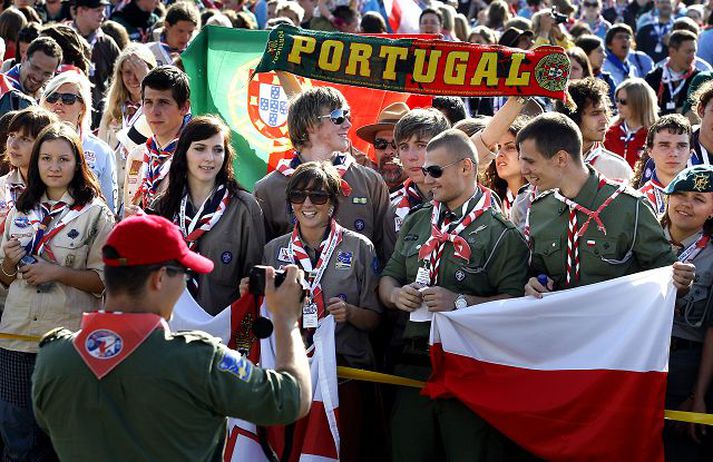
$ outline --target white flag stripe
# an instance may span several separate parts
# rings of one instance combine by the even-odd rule
[[[186,288],[174,307],[172,316],[169,321],[169,325],[173,331],[188,330],[200,330],[221,339],[223,343],[227,345],[230,339],[231,317],[230,305],[215,316],[211,316],[196,302]]]
[[[441,343],[444,351],[496,364],[536,370],[619,370],[641,372],[667,370],[669,344],[658,340],[670,336],[676,292],[671,281],[671,267],[665,267],[578,288],[547,294],[541,299],[526,297],[492,302],[446,313],[437,313],[432,324],[431,343]],[[504,338],[518,341],[503,342]]]

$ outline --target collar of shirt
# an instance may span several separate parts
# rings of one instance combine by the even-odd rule
[[[600,179],[596,172],[589,166],[586,167],[589,171],[589,176],[576,197],[572,198],[573,201],[586,208],[592,210],[594,209],[594,202],[598,193]],[[565,212],[569,208],[565,205],[563,203],[559,210],[560,215]]]
[[[42,196],[40,200],[40,203],[48,203],[53,205],[58,202],[63,202],[69,205],[73,205],[74,204],[74,200],[69,191],[65,191],[65,192],[62,197],[58,200],[50,200],[45,192]]]
[[[477,185],[475,192],[471,198],[466,201],[462,206],[453,211],[448,210],[445,204],[441,204],[443,208],[441,212],[441,221],[449,216],[453,223],[457,222],[460,220],[472,210],[478,202],[480,198],[483,193]]]
[[[672,239],[670,232],[670,227],[666,226],[664,229],[664,233],[665,237],[675,250],[678,255],[682,250],[687,248],[692,245],[700,238],[702,234],[702,230],[701,230],[685,239],[681,242],[677,242]]]

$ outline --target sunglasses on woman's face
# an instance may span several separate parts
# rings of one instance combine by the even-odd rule
[[[65,105],[73,105],[78,101],[82,101],[81,97],[78,95],[70,93],[59,93],[55,92],[46,97],[46,101],[51,104],[61,101]]]
[[[288,198],[289,202],[293,204],[303,204],[308,196],[313,205],[324,205],[329,201],[330,197],[328,193],[324,191],[295,190],[294,190],[289,193]]]
[[[623,106],[625,106],[627,105],[627,101],[628,100],[624,99],[617,98],[616,101],[619,104]]]
[[[444,170],[448,167],[455,165],[465,159],[459,159],[456,161],[451,163],[444,166],[433,165],[426,167],[422,167],[421,169],[424,176],[430,175],[434,179],[440,178],[443,174]]]
[[[373,144],[374,148],[380,150],[385,150],[389,145],[393,148],[391,149],[397,150],[397,146],[395,141],[394,140],[388,141],[386,139],[380,138],[375,138]]]
[[[341,125],[347,120],[351,120],[350,110],[348,109],[339,108],[332,111],[327,115],[319,116],[319,119],[329,118],[333,124],[337,125]]]

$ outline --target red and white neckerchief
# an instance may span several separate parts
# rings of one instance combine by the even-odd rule
[[[655,175],[638,190],[645,195],[653,207],[656,213],[660,218],[665,212],[666,203],[664,191],[665,187],[657,180]]]
[[[708,234],[702,234],[699,238],[685,249],[678,255],[677,260],[681,262],[689,262],[693,261],[708,244],[710,241],[711,236]]]
[[[634,139],[639,130],[643,129],[643,126],[633,130],[628,127],[625,120],[623,120],[619,126],[622,133],[620,139],[624,144],[624,157],[627,158],[628,154],[628,146],[630,142]]]
[[[516,195],[511,192],[507,187],[505,196],[502,201],[502,211],[504,215],[508,218],[510,217],[510,211],[516,199]]]
[[[298,224],[294,227],[288,249],[288,253],[292,263],[297,263],[305,272],[307,279],[310,302],[317,305],[318,320],[326,315],[326,307],[324,297],[320,283],[323,275],[328,266],[335,249],[342,239],[343,229],[333,218],[330,224],[330,229],[329,234],[326,239],[322,241],[319,248],[320,254],[316,266],[313,267],[309,255],[305,249],[300,237],[298,228]]]
[[[391,202],[396,205],[395,214],[395,231],[399,232],[400,228],[411,209],[413,204],[419,204],[423,203],[424,199],[415,183],[409,178],[403,184],[402,188],[395,192]]]
[[[528,190],[529,200],[526,208],[525,215],[525,221],[523,230],[523,234],[528,245],[532,244],[531,243],[530,238],[530,216],[532,205],[536,198],[538,193],[537,187],[530,185]]]
[[[667,85],[669,92],[669,101],[675,103],[675,97],[681,92],[687,81],[693,74],[696,70],[695,65],[692,65],[685,73],[677,73],[670,68],[670,61],[667,61],[664,65],[661,80],[657,94],[660,107],[664,108],[665,107],[663,99],[664,88],[664,84]],[[673,82],[680,82],[674,90]]]
[[[145,174],[133,200],[134,203],[141,203],[143,208],[147,208],[156,196],[160,184],[169,172],[172,157],[178,144],[178,137],[170,142],[163,148],[159,147],[153,136],[146,141],[146,151],[144,155],[143,164],[146,167]]]
[[[348,154],[341,154],[334,157],[332,163],[337,170],[341,178],[341,186],[342,194],[347,198],[351,193],[351,187],[345,179],[344,181],[344,176],[347,172],[354,162],[354,158]],[[291,177],[301,162],[298,151],[297,153],[296,151],[291,159],[281,159],[276,166],[276,171],[287,177]],[[293,167],[293,162],[297,162],[297,166]]]
[[[491,191],[478,184],[478,191],[463,205],[464,209],[479,191],[482,195],[480,199],[468,215],[464,215],[459,222],[454,223],[445,218],[439,227],[441,205],[438,201],[433,202],[431,225],[431,235],[419,250],[419,260],[429,259],[429,273],[431,285],[437,285],[440,260],[442,256],[447,242],[451,242],[454,247],[454,256],[466,261],[470,260],[471,250],[469,244],[460,234],[472,223],[493,205]],[[452,231],[448,230],[455,223],[456,227]]]
[[[58,263],[52,251],[47,245],[52,238],[65,228],[68,223],[82,215],[90,209],[89,204],[71,206],[61,201],[54,204],[46,203],[40,203],[28,213],[29,222],[34,231],[34,236],[29,245],[28,254],[39,256],[44,256],[49,261],[53,263]],[[47,230],[48,226],[58,215],[60,219],[51,229]]]
[[[596,223],[597,227],[602,234],[606,235],[606,228],[601,220],[599,216],[604,209],[626,188],[626,184],[618,184],[616,189],[596,210],[592,211],[568,198],[564,197],[558,190],[554,190],[554,197],[569,207],[569,214],[567,236],[568,236],[567,247],[566,276],[566,284],[569,285],[574,281],[578,281],[580,276],[579,253],[579,237],[583,236],[592,220]],[[581,226],[578,225],[577,216],[577,211],[587,216],[587,218]],[[605,179],[600,179],[598,189],[609,183]]]
[[[214,227],[223,215],[231,199],[229,192],[224,185],[220,185],[203,203],[193,216],[189,217],[187,213],[187,204],[189,197],[187,192],[181,200],[178,214],[173,220],[179,227],[189,249],[195,251],[200,238]],[[205,207],[214,202],[215,197],[222,192],[222,198],[214,210]]]
[[[585,156],[584,160],[585,164],[589,165],[593,167],[598,159],[601,153],[604,148],[602,142],[594,142],[589,150]]]

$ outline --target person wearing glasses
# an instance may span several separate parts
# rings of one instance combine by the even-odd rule
[[[54,76],[57,68],[62,63],[63,57],[62,50],[56,41],[49,37],[38,37],[30,43],[26,56],[23,60],[8,71],[5,75],[11,82],[14,88],[37,101],[39,98],[41,90],[47,81]]]
[[[618,116],[614,123],[607,130],[604,141],[604,147],[614,153],[624,158],[631,167],[635,168],[636,163],[642,154],[649,128],[657,119],[658,108],[656,95],[652,88],[642,78],[632,78],[625,81],[615,89],[615,100]]]
[[[265,243],[262,213],[254,197],[237,183],[234,177],[233,166],[234,156],[228,127],[217,117],[196,117],[185,126],[178,141],[168,175],[169,181],[167,191],[149,208],[154,212],[174,222],[180,230],[189,248],[212,260],[216,266],[211,273],[198,275],[187,284],[189,290],[199,305],[211,315],[215,315],[240,297],[238,281],[247,276],[251,267],[261,262]]]
[[[368,334],[378,326],[382,309],[376,294],[378,263],[374,247],[367,238],[340,225],[337,220],[342,197],[341,178],[335,167],[326,162],[306,162],[296,168],[286,187],[287,203],[296,222],[291,232],[269,242],[265,248],[263,263],[275,267],[296,264],[305,272],[310,287],[300,323],[304,335],[317,326],[318,320],[327,315],[333,315],[336,322],[335,345],[338,365],[367,369],[375,368],[375,360]],[[366,451],[363,441],[365,417],[370,414],[366,408],[376,403],[372,385],[356,381],[347,381],[339,385],[341,453],[341,460],[367,460],[360,451]]]
[[[408,106],[402,102],[397,102],[387,106],[381,111],[375,124],[366,125],[356,129],[356,136],[373,145],[376,161],[376,170],[381,175],[390,191],[392,193],[401,188],[407,177],[402,166],[398,160],[398,149],[394,137],[394,128],[396,124],[409,110]]]
[[[380,299],[387,307],[409,313],[409,320],[403,334],[405,347],[395,369],[395,374],[419,380],[426,380],[432,372],[428,349],[432,313],[462,309],[478,309],[474,306],[487,301],[521,296],[527,277],[528,247],[521,233],[499,212],[491,192],[477,183],[478,164],[476,148],[467,136],[459,129],[448,129],[429,140],[422,170],[424,181],[433,194],[433,203],[410,214],[403,224],[393,253],[382,273],[379,285]],[[473,460],[504,460],[504,437],[456,399],[430,399],[420,395],[418,388],[398,387],[391,422],[393,461]]]
[[[17,337],[0,339],[0,429],[8,460],[51,460],[52,450],[46,436],[35,424],[30,398],[31,378],[38,350],[37,342],[31,339],[59,326],[77,329],[83,312],[98,310],[104,288],[101,248],[114,223],[113,215],[102,199],[100,189],[83,156],[80,139],[73,129],[62,123],[53,123],[43,130],[36,139],[29,164],[27,189],[20,195],[5,221],[5,227],[0,244],[0,282],[9,289],[0,327],[0,331]]]
[[[316,161],[332,161],[342,180],[338,211],[334,217],[343,227],[358,232],[374,243],[381,261],[385,260],[382,225],[389,207],[389,191],[382,177],[372,169],[357,164],[350,153],[351,145],[348,135],[352,125],[349,106],[343,95],[336,89],[329,87],[316,87],[299,93],[290,104],[287,121],[290,139],[295,150],[291,157],[280,161],[275,170],[255,184],[254,194],[263,211],[267,240],[289,233],[293,227],[286,204],[286,186],[297,167],[303,162]]]
[[[647,197],[658,217],[662,217],[666,210],[666,204],[664,190],[676,176],[680,172],[685,169],[691,157],[690,139],[691,135],[691,126],[686,118],[678,114],[669,114],[658,119],[649,129],[647,137],[645,150],[637,164],[634,178],[631,183],[633,187],[640,187],[639,191]]]
[[[228,349],[220,340],[200,331],[171,332],[167,323],[185,287],[188,272],[209,273],[215,265],[212,261],[189,250],[180,232],[174,224],[162,217],[144,214],[125,219],[113,229],[101,251],[106,287],[104,311],[84,313],[80,332],[56,328],[42,339],[33,380],[32,399],[38,424],[47,432],[60,460],[185,461],[222,461],[227,436],[226,415],[263,425],[287,425],[308,413],[312,392],[308,361],[297,324],[301,312],[302,272],[294,265],[287,265],[285,281],[276,289],[274,269],[266,269],[265,302],[274,326],[276,361],[273,371],[257,367],[237,351]]]
[[[76,71],[66,71],[52,78],[47,84],[40,101],[40,106],[55,114],[61,120],[74,129],[80,137],[86,161],[90,169],[96,176],[107,204],[112,211],[116,210],[115,206],[117,199],[118,190],[114,155],[108,145],[92,134],[90,126],[92,114],[91,84],[83,73]]]
[[[697,274],[689,293],[677,300],[674,315],[667,381],[666,408],[694,412],[705,413],[713,409],[713,390],[710,386],[713,379],[713,245],[710,241],[713,234],[713,166],[703,165],[688,168],[682,171],[669,183],[664,192],[668,197],[668,204],[662,223],[665,232],[679,261],[695,263]],[[713,439],[699,424],[677,424],[664,426],[664,442],[666,460],[681,461],[703,460],[704,447],[712,448]]]

